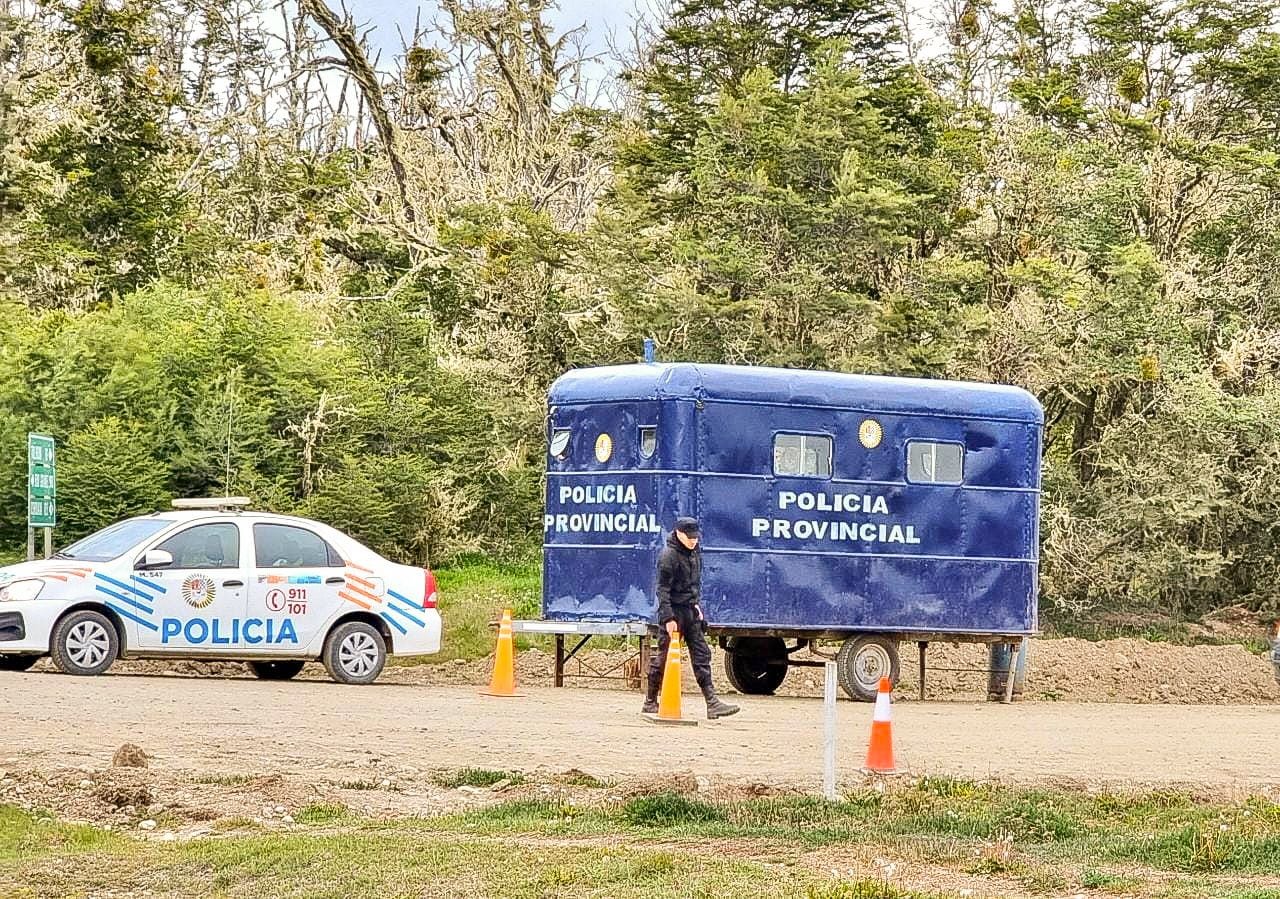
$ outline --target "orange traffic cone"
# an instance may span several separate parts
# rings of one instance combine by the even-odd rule
[[[655,723],[663,724],[698,725],[696,719],[683,719],[681,711],[681,657],[679,632],[671,636],[659,697],[659,710],[657,715],[645,715],[647,719]]]
[[[872,773],[885,774],[896,773],[893,750],[891,730],[891,698],[892,686],[889,677],[881,677],[879,684],[878,693],[874,709],[870,743],[865,764],[865,770]]]
[[[493,670],[489,689],[480,692],[486,695],[497,696],[517,696],[515,670],[515,653],[512,623],[512,613],[510,609],[505,609],[499,627]]]

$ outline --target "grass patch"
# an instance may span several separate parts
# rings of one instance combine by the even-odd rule
[[[675,793],[663,793],[658,795],[639,797],[631,800],[622,807],[622,817],[629,825],[647,827],[669,827],[681,825],[724,821],[728,818],[719,807]]]
[[[581,771],[574,771],[563,775],[559,778],[559,782],[565,785],[581,787],[593,789],[605,789],[610,785],[608,781]]]
[[[1087,868],[1080,873],[1079,884],[1082,888],[1117,893],[1126,893],[1132,891],[1142,883],[1137,877],[1117,875],[1091,868]]]
[[[233,787],[246,785],[258,780],[261,776],[246,774],[227,774],[225,775],[201,775],[191,778],[194,783],[209,785],[216,785]]]
[[[477,768],[463,768],[434,773],[431,780],[441,787],[452,788],[463,786],[486,788],[505,781],[513,785],[525,783],[525,776],[518,772]]]
[[[938,894],[905,890],[881,880],[860,879],[856,881],[811,888],[806,894],[806,899],[931,899]]]
[[[51,816],[41,813],[32,814],[10,806],[0,806],[0,861],[12,860],[50,854],[73,854],[98,850],[116,845],[121,838],[111,832],[84,825],[68,824],[54,821]]]
[[[296,822],[304,824],[327,824],[344,820],[348,815],[348,809],[339,803],[313,803],[301,809],[294,817]]]

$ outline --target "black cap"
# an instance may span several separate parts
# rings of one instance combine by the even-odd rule
[[[675,530],[679,531],[690,537],[700,537],[700,530],[698,522],[695,518],[685,516],[678,518],[675,523]]]

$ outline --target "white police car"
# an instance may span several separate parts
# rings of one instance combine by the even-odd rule
[[[0,670],[25,670],[46,654],[57,668],[71,675],[103,674],[117,658],[244,659],[259,678],[284,680],[297,675],[306,660],[321,660],[334,680],[350,684],[369,684],[381,673],[387,656],[437,653],[442,638],[435,579],[430,570],[392,563],[331,527],[301,518],[245,511],[246,499],[174,501],[175,510],[121,521],[61,550],[51,559],[0,568]]]

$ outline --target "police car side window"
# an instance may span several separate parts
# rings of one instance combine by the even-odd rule
[[[784,476],[795,476],[827,478],[831,476],[832,450],[832,437],[821,435],[787,434],[776,434],[774,440],[773,470],[775,475]]]
[[[239,531],[237,525],[230,523],[196,525],[178,533],[155,548],[172,554],[174,561],[168,568],[174,570],[239,568]]]
[[[959,484],[963,481],[964,448],[961,444],[925,441],[908,441],[907,446],[907,479],[914,483]]]
[[[254,524],[254,532],[256,565],[260,568],[315,568],[340,567],[342,563],[339,555],[320,536],[302,528],[284,525],[268,524]]]

